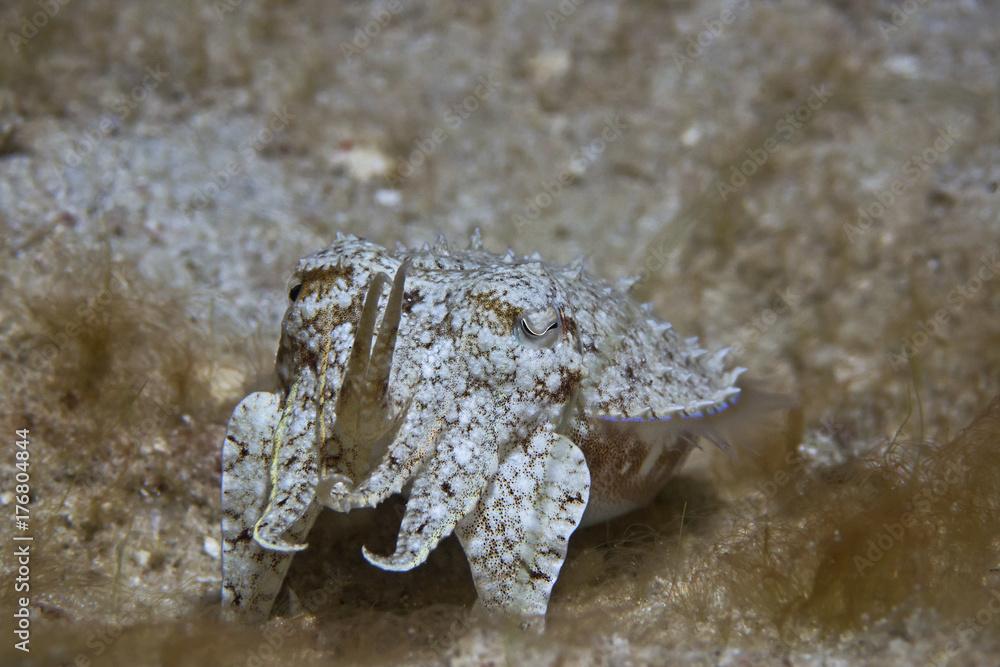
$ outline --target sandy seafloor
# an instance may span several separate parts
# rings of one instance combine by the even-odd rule
[[[315,1],[52,2],[4,2],[0,9],[0,344],[4,514],[13,516],[14,430],[31,431],[32,652],[19,654],[5,631],[2,664],[31,665],[436,665],[815,665],[998,664],[1000,648],[1000,3],[989,1],[518,2],[334,3]],[[360,544],[391,547],[402,504],[322,521],[310,550],[296,561],[277,615],[264,628],[242,629],[217,621],[219,447],[228,414],[246,392],[273,386],[273,356],[293,262],[346,231],[386,244],[464,243],[477,227],[488,249],[540,254],[560,264],[584,254],[592,271],[610,279],[640,273],[635,295],[681,331],[734,351],[755,378],[798,399],[802,408],[753,433],[732,457],[705,449],[649,508],[575,536],[542,636],[469,611],[476,596],[459,547],[447,540],[417,572],[381,573],[361,561]],[[4,618],[14,609],[11,521],[3,519]]]

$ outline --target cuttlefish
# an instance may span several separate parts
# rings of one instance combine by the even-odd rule
[[[649,502],[704,435],[722,443],[722,424],[745,392],[738,379],[743,369],[727,363],[725,349],[710,354],[631,299],[624,284],[613,285],[590,275],[581,264],[554,267],[536,256],[498,255],[483,250],[477,234],[467,250],[452,249],[442,242],[432,248],[390,250],[357,237],[340,237],[332,246],[301,259],[294,274],[277,355],[279,391],[251,393],[237,405],[230,420],[222,454],[222,603],[225,616],[253,622],[268,617],[294,554],[306,548],[309,532],[322,508],[340,512],[375,506],[397,493],[408,498],[393,553],[362,552],[368,563],[388,571],[403,571],[418,567],[441,540],[454,532],[467,557],[482,606],[522,617],[544,617],[571,535],[580,526],[610,519]]]

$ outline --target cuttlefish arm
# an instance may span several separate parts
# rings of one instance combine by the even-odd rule
[[[283,410],[276,426],[269,471],[270,487],[269,502],[253,527],[253,539],[261,546],[275,551],[292,552],[303,550],[307,545],[304,540],[291,538],[290,532],[298,525],[313,506],[319,479],[319,445],[320,437],[317,433],[318,413],[312,379],[307,377],[298,381],[291,387]]]
[[[246,396],[236,408],[230,420],[222,454],[222,609],[224,618],[253,622],[266,620],[295,552],[267,549],[255,540],[253,534],[258,518],[264,513],[271,495],[270,469],[274,451],[277,428],[282,416],[280,396],[272,393],[260,392]],[[303,541],[310,530],[319,506],[314,504],[288,531],[289,538],[297,542]]]
[[[236,407],[229,423],[222,453],[222,608],[226,618],[254,621],[267,619],[295,552],[306,548],[306,538],[322,505],[315,500],[322,473],[322,449],[327,443],[323,415],[324,385],[329,354],[326,349],[317,375],[306,373],[293,383],[283,404],[278,394],[259,392],[247,396]],[[337,403],[356,426],[347,433],[371,436],[357,429],[356,424],[374,424],[369,415],[357,415],[363,401],[371,395],[363,389],[374,386],[379,398],[383,398],[388,376],[388,362],[398,326],[400,293],[389,300],[394,315],[386,315],[371,364],[368,359],[381,290],[389,279],[383,274],[377,274],[370,284],[356,332],[352,361],[348,366],[340,392],[348,399]],[[398,417],[375,427],[379,437],[388,437],[398,423]],[[395,279],[400,292],[406,262]],[[350,442],[357,450],[360,443]]]
[[[544,617],[552,589],[566,556],[569,538],[580,523],[587,505],[590,489],[590,474],[583,453],[573,442],[546,426],[540,429],[513,449],[500,464],[496,475],[473,510],[457,524],[456,531],[470,564],[480,603],[486,608],[527,618]]]
[[[373,565],[389,571],[405,571],[420,565],[439,541],[451,533],[460,519],[472,510],[497,468],[497,442],[488,435],[490,425],[484,421],[474,420],[467,424],[455,424],[437,438],[433,454],[414,478],[400,528],[394,553],[386,556],[377,555],[364,548],[363,555]]]
[[[373,342],[380,292],[389,279],[384,273],[376,274],[370,283],[335,408],[335,418],[328,469],[322,476],[320,500],[336,510],[341,505],[336,498],[353,490],[353,480],[367,473],[395,436],[407,412],[406,406],[393,416],[387,391],[396,341],[400,325],[405,277],[410,264],[408,259],[401,262],[394,277],[380,328]]]

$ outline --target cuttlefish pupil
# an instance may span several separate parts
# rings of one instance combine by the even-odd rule
[[[562,326],[562,317],[559,310],[551,306],[541,311],[527,312],[520,315],[517,322],[517,332],[526,341],[535,345],[552,345],[557,339]]]

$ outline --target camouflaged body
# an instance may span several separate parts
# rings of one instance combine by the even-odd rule
[[[525,615],[543,615],[572,531],[581,523],[606,519],[641,505],[657,492],[695,442],[687,425],[729,408],[741,392],[735,381],[742,369],[724,367],[724,352],[709,355],[630,299],[625,289],[594,278],[579,266],[552,266],[535,256],[497,255],[484,251],[475,237],[469,249],[456,250],[441,242],[433,248],[391,251],[362,239],[347,237],[300,261],[294,276],[277,359],[282,395],[253,394],[235,411],[224,451],[223,530],[231,568],[224,567],[224,606],[265,616],[283,577],[289,555],[305,547],[305,537],[321,505],[340,511],[375,505],[394,492],[409,495],[395,553],[383,557],[364,551],[369,562],[388,570],[406,570],[420,564],[440,539],[455,531],[466,552],[483,605]],[[389,297],[380,294],[393,275]]]

